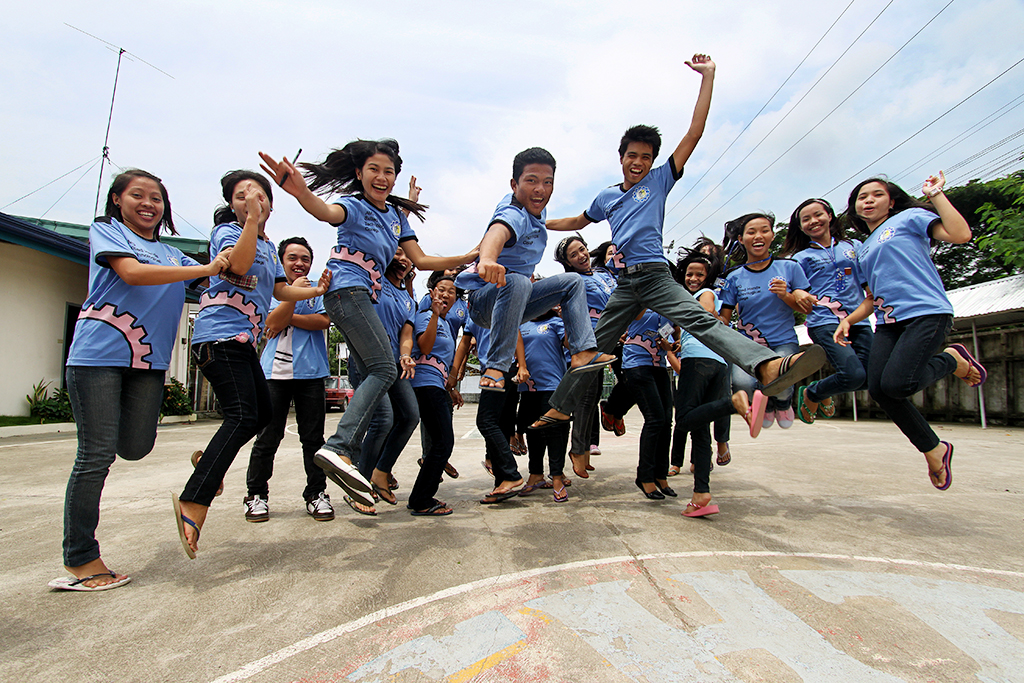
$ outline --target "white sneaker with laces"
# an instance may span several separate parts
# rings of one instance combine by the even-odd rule
[[[317,521],[329,521],[334,519],[335,515],[333,507],[328,496],[325,492],[320,492],[317,497],[306,502],[306,512]]]
[[[257,494],[244,498],[245,517],[246,521],[253,522],[264,522],[269,520],[269,508],[267,499]]]

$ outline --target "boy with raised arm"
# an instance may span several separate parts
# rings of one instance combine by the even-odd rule
[[[577,231],[592,223],[607,219],[611,225],[612,239],[625,265],[595,332],[599,351],[611,351],[629,324],[643,308],[650,308],[685,329],[709,348],[754,376],[764,385],[763,394],[755,394],[748,421],[761,421],[766,402],[765,396],[774,395],[814,372],[824,363],[825,355],[820,347],[812,346],[808,351],[783,358],[722,324],[702,308],[683,286],[673,280],[663,248],[663,223],[668,193],[682,175],[683,168],[703,133],[711,102],[715,65],[709,56],[697,53],[685,64],[703,76],[690,128],[664,165],[651,169],[662,143],[658,129],[648,126],[635,126],[627,130],[620,143],[619,152],[624,182],[601,191],[588,210],[576,217],[548,220],[549,230]],[[535,430],[567,422],[595,375],[568,372],[549,401],[551,409],[530,427]]]

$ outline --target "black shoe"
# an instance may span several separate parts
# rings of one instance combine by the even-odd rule
[[[658,490],[665,496],[674,497],[672,498],[678,497],[678,494],[669,486],[662,487],[658,485]]]
[[[664,500],[665,496],[661,492],[657,490],[651,492],[647,492],[644,488],[642,482],[638,479],[634,482],[644,495],[647,498],[651,500]]]

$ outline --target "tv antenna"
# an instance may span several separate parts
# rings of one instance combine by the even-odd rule
[[[173,79],[174,77],[161,69],[124,49],[65,22],[65,25],[102,43],[112,51],[117,51],[118,58],[108,119],[100,163],[100,168],[96,198],[93,215],[98,215],[98,205],[102,190],[104,165],[109,159],[109,148],[108,144],[117,85],[119,76],[119,72],[122,59],[127,55],[130,61],[138,61]]]

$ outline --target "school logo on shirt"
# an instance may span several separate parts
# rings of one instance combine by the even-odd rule
[[[652,194],[650,189],[646,186],[640,186],[634,190],[632,197],[635,202],[642,204],[646,202]]]
[[[178,257],[170,256],[169,255],[168,259],[171,264],[171,265],[178,266],[180,265],[179,260],[176,258]]]
[[[396,237],[400,236],[401,230],[401,225],[399,221],[395,220],[390,226],[392,231]]]
[[[844,252],[844,256],[851,261],[856,260],[856,250],[851,247]]]
[[[549,328],[547,324],[543,324],[545,325],[538,326],[537,331],[540,335],[546,333]]]
[[[891,226],[886,228],[885,228],[878,238],[878,243],[883,243],[895,236],[896,232],[896,228]]]
[[[457,312],[457,316],[460,318],[465,318],[466,313],[465,309],[460,308]]]

